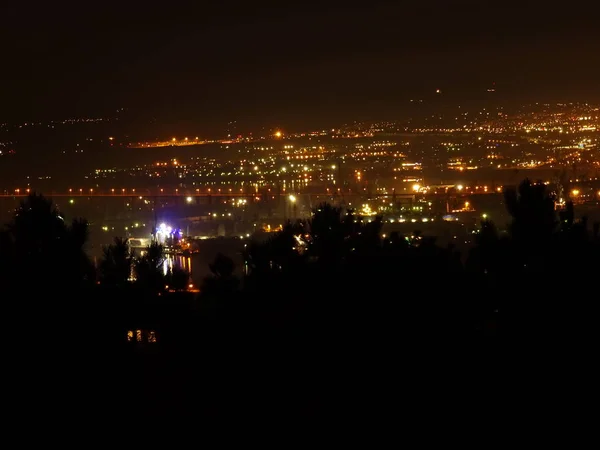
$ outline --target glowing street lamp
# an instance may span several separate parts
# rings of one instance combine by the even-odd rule
[[[295,221],[296,217],[296,203],[297,197],[291,194],[288,197],[289,200],[292,206],[292,217]]]

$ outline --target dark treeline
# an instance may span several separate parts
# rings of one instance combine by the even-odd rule
[[[86,256],[87,223],[82,219],[67,223],[49,200],[33,194],[25,200],[0,235],[0,254],[5,352],[13,362],[9,374],[43,410],[54,410],[57,401],[69,404],[70,413],[109,404],[117,415],[186,416],[255,418],[259,415],[359,419],[385,415],[391,410],[417,418],[434,405],[438,413],[458,404],[472,411],[487,411],[535,378],[529,393],[550,387],[549,374],[568,368],[582,373],[595,332],[595,278],[600,272],[598,225],[575,219],[572,204],[558,214],[544,184],[525,181],[516,189],[505,191],[505,203],[512,220],[502,232],[491,221],[483,221],[470,254],[463,255],[418,232],[407,238],[396,233],[383,237],[381,219],[368,220],[323,203],[309,219],[290,223],[264,243],[253,242],[245,248],[246,275],[237,278],[233,261],[220,255],[210,267],[213,275],[205,279],[198,295],[186,291],[188,275],[179,269],[164,275],[162,247],[153,244],[141,255],[131,254],[125,239],[116,238],[96,268]],[[155,332],[156,343],[127,342],[128,332]]]

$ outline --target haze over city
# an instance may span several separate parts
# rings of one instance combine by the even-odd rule
[[[157,117],[159,126],[168,125],[176,135],[186,132],[185,127],[191,123],[205,133],[233,119],[248,126],[285,126],[297,129],[362,119],[395,119],[411,98],[425,96],[439,88],[451,99],[475,100],[494,82],[505,100],[520,104],[524,101],[599,101],[598,30],[594,4],[587,3],[580,8],[549,8],[546,2],[506,2],[491,4],[473,1],[408,3],[377,1],[366,4],[305,2],[298,6],[262,1],[249,3],[243,2],[179,2],[174,6],[105,2],[101,8],[86,11],[70,2],[42,5],[31,15],[22,4],[3,5],[2,41],[11,43],[5,47],[2,93],[4,119],[32,120],[105,115],[123,107],[135,111],[135,116]]]

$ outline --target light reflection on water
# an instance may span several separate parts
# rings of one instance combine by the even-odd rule
[[[173,269],[173,267],[178,267],[186,271],[192,277],[192,261],[191,257],[187,256],[175,255],[167,255],[163,265],[163,269],[164,275],[167,275],[169,271]]]

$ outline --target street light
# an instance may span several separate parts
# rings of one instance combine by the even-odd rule
[[[288,197],[289,200],[292,206],[292,217],[295,221],[296,217],[296,198],[294,195],[290,194]]]

